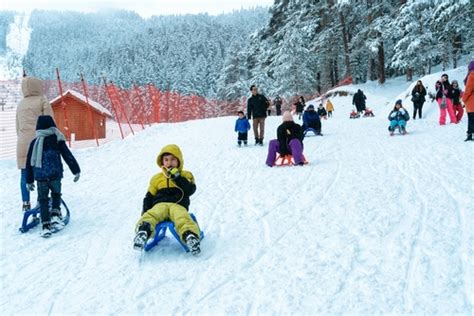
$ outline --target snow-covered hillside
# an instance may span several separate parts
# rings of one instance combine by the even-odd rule
[[[4,314],[219,314],[337,314],[420,313],[471,314],[473,300],[473,239],[472,228],[474,189],[473,145],[463,142],[467,122],[439,127],[437,120],[437,106],[425,103],[426,120],[408,121],[408,135],[389,137],[387,130],[387,118],[393,99],[409,88],[404,82],[385,87],[360,86],[370,95],[368,105],[374,108],[376,118],[348,120],[351,104],[336,98],[334,118],[323,122],[323,136],[304,139],[305,154],[310,163],[303,167],[267,167],[264,163],[268,147],[236,148],[235,117],[229,117],[155,126],[123,141],[111,142],[102,147],[73,151],[83,170],[80,182],[74,184],[67,170],[63,183],[63,197],[72,210],[72,219],[66,229],[46,240],[39,237],[37,230],[21,235],[17,229],[20,223],[19,173],[13,160],[0,160],[1,182],[1,240],[0,273],[1,287],[0,311]],[[191,200],[191,207],[206,235],[199,258],[184,253],[176,241],[170,237],[148,254],[140,254],[132,249],[133,233],[150,177],[159,170],[154,161],[160,148],[167,143],[180,144],[184,155],[185,168],[194,172],[198,190]],[[267,121],[265,143],[275,136],[281,117],[269,117]]]
[[[9,27],[9,31],[6,37],[6,43],[7,49],[5,54],[0,56],[0,80],[8,80],[17,79],[22,76],[22,58],[26,55],[28,48],[31,31],[28,25],[29,21],[30,13],[20,13],[15,16],[14,21]]]

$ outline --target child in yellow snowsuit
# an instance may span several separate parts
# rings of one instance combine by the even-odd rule
[[[154,235],[156,225],[161,222],[171,220],[174,224],[177,232],[181,239],[188,247],[193,254],[198,254],[200,250],[199,238],[200,232],[198,225],[192,219],[188,211],[190,201],[189,197],[195,192],[196,187],[192,173],[183,169],[184,161],[180,148],[177,145],[171,144],[162,148],[157,158],[157,164],[163,170],[151,178],[148,190],[144,199],[142,215],[136,226],[137,233],[134,240],[134,249],[141,250],[145,247],[146,241]]]

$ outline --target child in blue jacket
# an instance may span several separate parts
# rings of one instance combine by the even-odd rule
[[[48,115],[43,115],[38,117],[36,128],[36,137],[30,144],[27,157],[26,167],[27,177],[26,176],[28,190],[34,190],[34,180],[37,180],[38,192],[38,200],[40,207],[40,213],[42,225],[42,230],[40,234],[43,237],[50,237],[52,233],[62,229],[64,226],[60,209],[61,199],[61,180],[63,176],[63,166],[61,161],[61,157],[65,160],[71,171],[75,175],[74,182],[78,182],[80,175],[80,169],[76,160],[66,145],[66,140],[63,134],[58,130],[52,117]],[[49,191],[51,191],[52,208],[50,212],[48,202]]]
[[[241,147],[242,141],[246,147],[247,146],[248,134],[248,130],[250,129],[250,125],[248,120],[245,116],[243,112],[244,111],[239,111],[238,114],[238,118],[236,121],[235,126],[235,130],[238,134],[238,146]]]
[[[397,127],[400,129],[400,133],[404,135],[407,133],[406,130],[406,124],[410,117],[410,116],[406,110],[402,105],[402,100],[400,99],[398,100],[397,100],[393,109],[390,113],[388,117],[389,122],[390,120],[389,132],[390,130],[390,135],[393,136],[394,132]]]

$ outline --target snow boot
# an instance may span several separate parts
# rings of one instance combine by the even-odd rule
[[[406,127],[400,127],[400,131],[402,135],[406,135],[407,133],[407,132],[405,128]]]
[[[65,224],[64,224],[61,212],[59,209],[52,209],[51,214],[51,230],[54,234],[55,233],[61,230],[65,227]]]
[[[151,231],[150,224],[147,222],[142,222],[138,228],[138,231],[134,239],[134,244],[133,246],[135,250],[139,250],[139,251],[143,250],[144,246],[145,246],[149,236],[151,236]]]
[[[189,231],[187,231],[183,233],[183,238],[188,248],[193,255],[197,255],[201,252],[200,247],[200,243],[199,239],[196,235]]]
[[[44,223],[42,227],[42,229],[40,233],[40,236],[44,238],[49,238],[52,234],[51,227],[50,223]]]
[[[473,141],[473,137],[472,133],[468,133],[467,136],[468,137],[464,140],[465,142],[469,141]]]

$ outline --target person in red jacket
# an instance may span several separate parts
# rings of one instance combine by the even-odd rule
[[[474,127],[474,60],[471,60],[468,66],[468,73],[464,81],[465,85],[465,90],[462,99],[465,105],[468,118],[468,124],[467,137],[465,141],[473,141]]]

